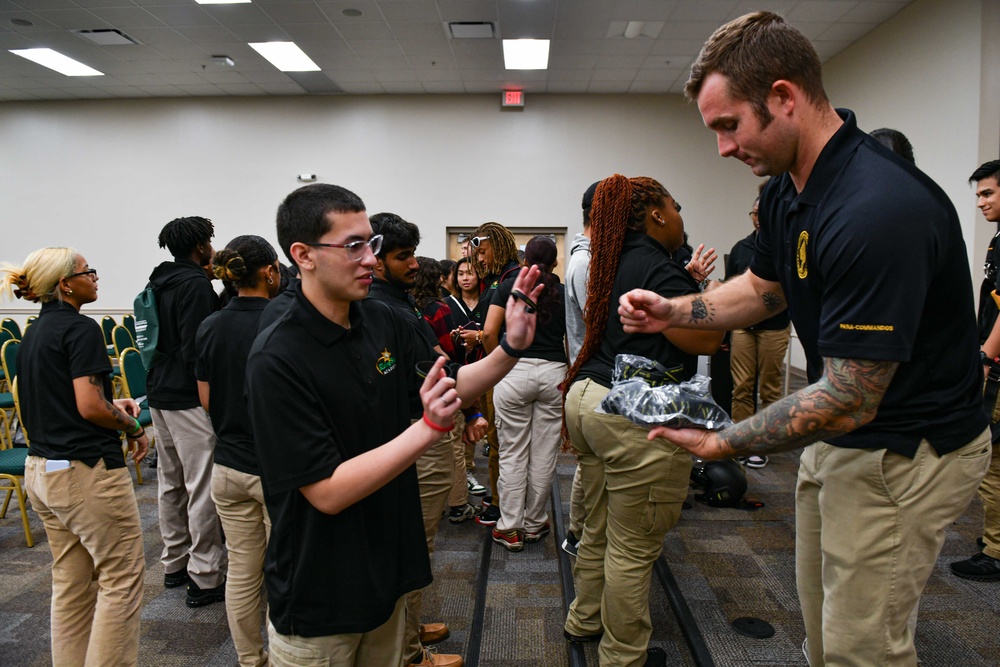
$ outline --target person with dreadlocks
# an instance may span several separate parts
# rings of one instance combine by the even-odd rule
[[[199,326],[196,339],[197,356],[195,370],[202,407],[209,413],[217,437],[210,489],[226,536],[226,544],[230,559],[226,588],[226,614],[240,666],[257,667],[269,663],[260,626],[260,606],[264,558],[271,526],[265,503],[257,455],[245,395],[246,363],[264,307],[278,292],[281,280],[277,254],[272,245],[260,236],[244,235],[235,238],[212,259],[214,276],[237,292],[223,309],[208,316]]]
[[[498,490],[501,494],[500,517],[492,531],[492,540],[510,551],[521,551],[526,543],[537,543],[551,531],[546,509],[561,441],[559,434],[562,420],[561,384],[566,372],[566,320],[563,305],[565,289],[553,271],[557,264],[557,248],[553,240],[545,236],[535,236],[525,246],[525,265],[538,267],[541,271],[540,282],[545,286],[537,305],[538,326],[534,341],[508,375],[495,386],[494,395],[500,445]],[[483,333],[484,347],[488,353],[495,348],[505,324],[506,305],[513,289],[514,277],[509,277],[499,285],[487,315]]]
[[[664,441],[647,441],[648,430],[623,417],[594,411],[609,390],[616,354],[629,353],[653,359],[688,379],[696,370],[696,354],[712,354],[722,341],[722,333],[711,332],[627,335],[616,314],[619,296],[639,286],[665,296],[698,293],[698,282],[671,256],[685,243],[681,207],[661,184],[651,178],[616,175],[601,181],[595,192],[591,214],[591,257],[587,287],[586,332],[580,352],[564,380],[566,425],[572,447],[578,455],[586,512],[574,575],[577,594],[566,620],[564,635],[571,642],[599,642],[600,664],[633,667],[666,664],[663,650],[646,648],[651,634],[648,593],[652,565],[660,553],[666,532],[677,522],[687,490],[692,462],[687,452]]]
[[[520,266],[517,244],[513,235],[507,228],[496,222],[486,222],[476,229],[469,241],[476,271],[480,277],[480,300],[476,312],[484,314],[488,312],[499,284],[507,278],[516,274]],[[491,495],[483,498],[482,504],[484,509],[476,519],[478,524],[490,527],[495,526],[500,514],[497,483],[499,475],[498,441],[492,388],[485,396],[486,407],[488,454],[488,465]]]
[[[170,588],[187,585],[186,605],[197,607],[224,600],[225,587],[223,539],[216,507],[211,497],[211,482],[216,438],[210,418],[201,405],[194,371],[196,355],[196,333],[202,322],[219,308],[218,299],[202,267],[212,261],[214,228],[211,221],[201,216],[176,218],[165,225],[159,235],[159,246],[169,250],[174,259],[157,265],[148,279],[155,293],[159,324],[158,349],[166,358],[149,370],[147,378],[148,400],[156,433],[159,521],[164,547],[161,559],[164,566],[164,586]]]

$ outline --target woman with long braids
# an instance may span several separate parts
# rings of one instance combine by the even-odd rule
[[[253,235],[237,236],[212,258],[213,275],[237,291],[223,309],[208,316],[198,327],[196,338],[195,376],[201,405],[209,414],[217,439],[211,476],[211,495],[225,533],[229,559],[228,576],[225,583],[226,613],[240,666],[259,667],[269,663],[260,628],[260,605],[264,558],[270,532],[270,521],[265,504],[254,440],[252,435],[244,390],[247,360],[264,309],[278,291],[281,279],[276,250],[264,239]]]
[[[131,478],[123,460],[120,432],[125,434],[137,465],[148,451],[148,441],[136,418],[140,410],[133,399],[112,400],[111,366],[99,324],[79,312],[82,306],[97,300],[98,275],[73,248],[43,248],[29,255],[21,267],[3,266],[0,287],[4,294],[43,304],[37,320],[25,331],[18,353],[18,391],[23,421],[30,444],[25,466],[25,486],[33,508],[43,522],[52,554],[51,647],[53,664],[78,666],[137,665],[138,659],[140,618],[145,568],[142,530]]]
[[[540,281],[546,286],[537,303],[538,326],[533,344],[523,352],[517,364],[494,388],[495,409],[498,422],[500,517],[492,532],[493,540],[510,551],[521,551],[526,543],[538,542],[551,531],[546,508],[561,442],[562,400],[560,385],[566,373],[566,363],[564,287],[552,272],[557,263],[557,249],[553,239],[536,235],[525,246],[525,264],[541,269]],[[499,285],[487,315],[483,338],[488,353],[497,345],[504,324],[507,302],[512,293],[514,278],[508,278]]]
[[[520,266],[516,241],[509,229],[496,222],[487,222],[478,227],[469,241],[474,258],[477,272],[480,277],[480,298],[478,312],[487,313],[500,283],[506,278],[517,275]],[[500,516],[497,482],[499,474],[498,443],[493,398],[493,388],[486,395],[486,419],[488,423],[487,438],[489,449],[488,461],[491,495],[484,498],[483,503],[484,511],[476,518],[476,522],[485,526],[494,526]]]
[[[594,412],[609,389],[616,354],[629,353],[653,359],[688,379],[696,371],[696,354],[712,354],[720,345],[723,333],[683,330],[647,335],[626,335],[616,312],[620,295],[638,286],[669,297],[698,292],[698,284],[672,256],[684,243],[684,229],[680,206],[658,181],[645,177],[629,178],[617,174],[600,182],[595,193],[591,215],[591,258],[587,292],[586,333],[580,353],[565,378],[565,416],[569,438],[579,460],[586,515],[574,573],[577,594],[568,614],[564,633],[569,642],[598,642],[601,666],[637,667],[665,665],[666,657],[662,649],[646,649],[651,632],[648,593],[652,564],[660,554],[665,533],[677,522],[688,489],[691,459],[687,452],[663,440],[647,441],[648,430],[620,416]]]

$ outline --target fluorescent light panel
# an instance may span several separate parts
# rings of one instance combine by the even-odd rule
[[[67,76],[103,76],[103,73],[60,53],[48,48],[32,48],[30,49],[11,49],[10,52],[58,72]]]
[[[252,0],[194,0],[199,4],[207,5],[210,4],[239,4],[250,3]]]
[[[257,43],[248,43],[251,47],[280,70],[285,72],[308,71],[318,71],[322,69],[314,63],[294,42],[261,42]]]
[[[532,70],[547,69],[547,65],[549,50],[549,39],[503,39],[503,47],[505,68],[512,70]]]

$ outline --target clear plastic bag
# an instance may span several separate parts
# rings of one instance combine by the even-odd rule
[[[675,428],[701,428],[711,430],[718,430],[732,425],[732,421],[728,414],[713,401],[710,391],[710,378],[697,374],[687,381],[678,382],[680,367],[668,369],[657,362],[637,355],[620,354],[616,356],[611,389],[599,405],[598,412],[621,415],[636,423],[645,427],[664,426]]]

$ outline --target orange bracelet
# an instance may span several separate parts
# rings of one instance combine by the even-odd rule
[[[448,427],[441,426],[435,423],[430,420],[425,412],[422,418],[425,424],[434,430],[438,432],[444,433],[448,433],[452,431],[454,427],[454,423]]]

